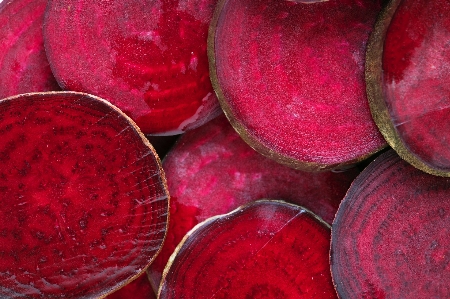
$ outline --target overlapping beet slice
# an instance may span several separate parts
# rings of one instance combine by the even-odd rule
[[[51,92],[47,93],[21,95],[0,101],[0,133],[2,137],[0,148],[0,197],[0,298],[96,298],[101,297],[130,281],[143,272],[159,250],[165,236],[168,214],[168,196],[165,179],[159,160],[151,146],[132,121],[116,108],[104,100],[85,94],[70,92]]]
[[[45,45],[52,69],[60,85],[65,89],[87,92],[103,97],[116,105],[132,118],[145,134],[177,134],[200,125],[217,115],[220,109],[210,82],[206,50],[208,28],[216,0],[176,1],[165,0],[161,1],[101,1],[49,0],[44,27]]]
[[[0,3],[0,81],[0,98],[2,98],[26,92],[34,92],[59,90],[59,86],[53,76],[47,59],[45,53],[43,40],[42,27],[45,9],[47,2],[46,0],[5,0]]]
[[[164,277],[158,294],[160,299],[171,298],[282,298],[286,299],[303,298],[337,298],[331,279],[328,256],[330,232],[326,224],[301,207],[276,201],[262,200],[236,210],[231,213],[211,218],[196,227],[185,237],[170,261],[164,273]]]
[[[278,161],[303,170],[317,170],[330,169],[360,161],[386,145],[371,117],[365,91],[364,72],[364,61],[366,44],[377,15],[381,8],[381,1],[365,0],[345,0],[310,3],[296,3],[289,1],[267,0],[222,0],[218,5],[210,30],[209,51],[212,81],[220,102],[233,125],[245,140],[261,153]]]
[[[450,179],[435,176],[422,172],[401,159],[391,150],[378,158],[362,172],[352,185],[346,197],[342,202],[332,226],[331,263],[333,279],[340,298],[450,298],[450,244],[449,240],[450,228]]]
[[[393,0],[380,17],[368,48],[367,61],[367,84],[369,98],[374,119],[388,142],[402,157],[415,166],[429,173],[444,176],[450,176],[450,154],[447,133],[450,129],[450,117],[448,97],[450,93],[448,63],[450,59],[450,51],[448,47],[450,19],[450,4],[446,1],[406,1]]]

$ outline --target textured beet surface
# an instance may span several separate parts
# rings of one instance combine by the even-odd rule
[[[403,298],[450,298],[450,242],[448,237],[450,233],[450,179],[429,175],[415,168],[397,156],[393,151],[389,151],[378,158],[356,179],[339,209],[332,227],[332,248],[331,263],[333,279],[340,298],[375,298],[380,299]]]
[[[262,198],[283,199],[304,206],[318,215],[331,224],[338,207],[351,183],[359,172],[355,168],[341,173],[326,172],[316,173],[303,172],[279,164],[261,155],[248,146],[233,129],[224,116],[220,116],[206,125],[184,134],[162,162],[168,181],[168,186],[171,196],[170,221],[167,236],[162,250],[148,270],[153,285],[158,287],[161,274],[170,256],[185,234],[198,223],[212,216],[226,213],[246,203]]]
[[[220,111],[218,103],[210,83],[206,50],[208,25],[212,16],[215,0],[175,1],[164,0],[126,1],[98,1],[50,0],[48,6],[44,27],[45,45],[52,69],[60,85],[66,89],[87,92],[100,96],[110,101],[135,120],[145,134],[176,134],[204,123]]]
[[[330,168],[360,160],[382,148],[386,144],[371,117],[365,92],[364,73],[365,46],[380,8],[380,1],[368,0],[339,0],[307,4],[275,0],[222,0],[213,23],[210,42],[211,75],[223,108],[227,111],[233,124],[248,142],[259,151],[280,161],[302,169],[311,170]]]
[[[107,296],[106,299],[157,299],[156,295],[152,288],[147,275],[143,274],[138,278],[119,290]]]
[[[199,298],[280,298],[287,299],[310,298],[337,298],[331,280],[328,257],[330,232],[328,226],[300,207],[280,202],[260,201],[231,213],[210,219],[194,229],[184,241],[166,270],[158,298]]]
[[[47,2],[46,0],[4,0],[0,5],[0,98],[28,92],[59,90],[58,84],[53,76],[45,54],[43,41],[42,28],[44,13]]]
[[[148,265],[160,247],[164,237],[167,223],[168,199],[163,172],[158,158],[145,139],[122,113],[107,102],[85,94],[71,93],[43,93],[14,97],[0,101],[0,132],[2,139],[0,146],[0,202],[0,298],[96,298],[121,286],[141,273]]]

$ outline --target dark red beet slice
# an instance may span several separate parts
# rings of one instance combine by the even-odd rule
[[[332,227],[332,242],[331,265],[334,282],[340,298],[450,298],[450,242],[448,237],[450,233],[450,179],[427,174],[415,168],[401,159],[391,150],[378,158],[362,172],[355,181],[341,204]]]
[[[158,298],[199,298],[280,298],[287,299],[310,298],[337,298],[332,284],[328,260],[330,231],[326,224],[301,207],[280,202],[264,200],[259,201],[228,214],[209,219],[191,231],[177,249],[176,255],[173,255],[165,271]]]
[[[385,142],[372,119],[365,94],[364,67],[365,46],[381,6],[380,1],[368,0],[341,0],[307,4],[275,0],[222,0],[218,6],[210,29],[209,52],[212,80],[222,106],[234,127],[250,145],[263,154],[290,166],[305,170],[316,170],[331,169],[362,160],[385,146]]]
[[[43,41],[42,28],[44,13],[47,2],[46,0],[6,0],[0,3],[0,84],[0,98],[4,98],[10,96],[22,93],[44,91],[59,90],[58,84],[53,76],[45,54]]]
[[[138,278],[119,290],[107,296],[106,299],[157,299],[156,295],[152,288],[147,275],[143,274]]]
[[[177,134],[200,125],[217,115],[220,109],[209,79],[208,61],[206,52],[208,27],[216,0],[174,1],[155,1],[151,0],[139,1],[101,1],[49,0],[44,27],[45,45],[52,69],[60,85],[65,89],[87,92],[104,98],[116,105],[132,118],[145,134]]]
[[[450,21],[450,4],[447,0],[429,1],[393,0],[380,17],[368,48],[367,63],[367,81],[368,93],[374,118],[385,138],[401,157],[422,170],[437,175],[450,176],[450,156],[448,136],[450,129],[450,114],[448,98],[450,94],[448,64],[450,60],[450,50],[448,46]]]
[[[104,100],[85,94],[70,92],[51,92],[36,94],[25,94],[0,101],[0,133],[2,137],[0,148],[0,201],[0,298],[97,298],[117,289],[143,272],[158,251],[165,236],[168,212],[168,198],[165,179],[159,160],[151,146],[132,121],[116,108]]]
[[[286,200],[303,206],[309,209],[331,224],[340,202],[359,171],[355,168],[341,173],[326,172],[316,173],[307,173],[284,166],[261,155],[248,146],[233,129],[224,116],[220,116],[206,125],[184,134],[163,161],[163,167],[168,180],[168,186],[171,196],[170,221],[166,240],[160,253],[148,270],[151,281],[154,286],[158,286],[162,272],[170,256],[185,234],[198,223],[210,217],[228,212],[246,203],[262,198],[273,198]]]

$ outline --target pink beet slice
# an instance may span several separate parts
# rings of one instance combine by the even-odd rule
[[[448,237],[450,233],[450,179],[435,176],[422,172],[401,159],[391,150],[378,158],[362,172],[352,185],[347,195],[341,204],[332,227],[331,262],[332,275],[339,297],[343,298],[450,298],[450,242]]]
[[[159,1],[146,0],[142,1],[100,1],[50,0],[48,4],[44,27],[45,45],[52,69],[60,85],[65,89],[87,92],[104,98],[116,105],[134,120],[145,134],[177,134],[200,125],[219,114],[220,109],[210,82],[206,50],[208,28],[216,0],[174,1],[165,0]]]
[[[173,298],[281,298],[285,299],[312,298],[318,299],[327,298],[337,298],[331,279],[328,256],[330,232],[329,226],[301,207],[275,201],[262,200],[236,210],[229,214],[214,217],[197,226],[183,239],[164,272],[164,277],[159,290],[158,299]]]
[[[86,94],[70,92],[49,92],[20,95],[0,101],[0,133],[2,137],[0,148],[0,159],[2,167],[0,171],[0,294],[0,298],[98,298],[104,296],[134,279],[144,271],[159,250],[165,236],[168,213],[168,198],[165,179],[159,160],[152,147],[131,120],[105,100]]]
[[[171,196],[170,221],[166,240],[160,253],[148,270],[151,282],[154,286],[158,286],[162,272],[170,256],[185,234],[198,223],[212,216],[227,213],[242,205],[261,198],[270,198],[283,199],[303,206],[309,209],[331,224],[340,202],[359,171],[354,169],[339,173],[328,172],[314,173],[304,172],[284,166],[259,154],[247,145],[234,130],[223,115],[200,127],[182,135],[176,144],[163,161],[163,167],[168,180],[168,186]]]
[[[450,59],[450,50],[447,45],[450,38],[450,3],[446,1],[425,1],[395,0],[390,3],[380,18],[370,42],[367,58],[367,71],[368,93],[374,118],[385,138],[401,157],[422,170],[435,175],[450,176],[450,154],[447,133],[450,129],[450,116],[448,95],[450,95],[448,63]]]
[[[143,274],[138,278],[119,290],[107,296],[106,299],[157,299],[155,292],[154,292],[147,276],[147,275]]]
[[[43,40],[42,27],[45,9],[47,2],[46,0],[5,0],[0,3],[0,81],[0,98],[4,98],[10,96],[22,93],[44,91],[59,90],[58,84],[53,76],[47,59],[45,53]]]
[[[234,127],[249,144],[263,154],[285,164],[304,170],[317,170],[330,169],[360,161],[383,148],[386,144],[371,117],[365,92],[364,71],[365,46],[377,15],[381,8],[381,1],[365,0],[339,0],[306,4],[275,0],[222,0],[218,6],[210,29],[209,52],[212,82],[222,106]]]

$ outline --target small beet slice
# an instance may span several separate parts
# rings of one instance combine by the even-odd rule
[[[143,274],[138,278],[128,284],[124,287],[117,291],[104,298],[108,299],[155,299],[157,298],[155,293],[146,274]]]
[[[53,72],[59,83],[64,89],[86,92],[97,95],[113,103],[133,119],[145,134],[154,134],[175,135],[203,124],[219,114],[220,108],[210,82],[206,49],[208,28],[216,0],[174,1],[165,0],[161,1],[146,0],[142,1],[101,1],[49,0],[44,25],[45,46]]]
[[[381,8],[381,1],[365,0],[348,0],[330,1],[306,4],[275,0],[222,0],[218,5],[210,28],[209,51],[211,79],[223,109],[236,129],[249,144],[261,153],[287,165],[304,170],[315,170],[331,169],[361,161],[385,146],[385,142],[372,119],[365,92],[364,69],[365,46],[377,15]]]
[[[165,269],[158,297],[162,299],[171,298],[280,298],[286,299],[309,298],[337,298],[332,283],[329,268],[329,244],[330,233],[329,226],[301,207],[277,201],[261,200],[227,214],[211,218],[195,227],[182,241]]]
[[[0,98],[4,98],[10,96],[28,92],[35,92],[59,90],[59,86],[53,76],[45,53],[43,40],[42,27],[45,9],[47,2],[46,0],[6,0],[0,3],[0,84]]]
[[[332,226],[331,265],[333,279],[340,298],[450,298],[450,244],[449,240],[450,228],[450,179],[435,176],[422,172],[398,157],[392,149],[379,157],[362,172],[352,185],[340,206]]]
[[[0,298],[95,298],[102,297],[129,282],[143,272],[158,251],[164,239],[168,214],[168,198],[165,179],[159,160],[152,147],[132,121],[110,103],[91,95],[71,92],[50,92],[19,95],[0,101],[0,133],[2,137],[0,148],[0,197]]]
[[[448,63],[450,59],[450,50],[447,44],[450,37],[450,3],[446,1],[403,1],[395,0],[390,2],[380,17],[368,46],[366,69],[367,91],[373,116],[380,130],[390,145],[397,151],[400,156],[416,167],[429,173],[442,176],[450,176],[450,154],[447,133],[450,129],[450,114],[448,97],[450,96]]]

